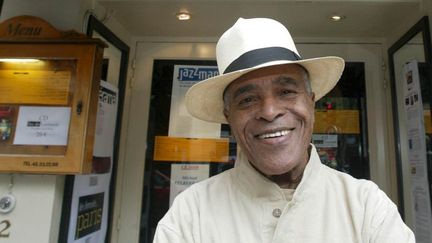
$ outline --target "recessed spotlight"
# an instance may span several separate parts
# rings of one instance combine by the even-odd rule
[[[183,21],[188,20],[192,17],[191,16],[188,12],[178,12],[176,16],[178,20]]]
[[[345,19],[345,16],[339,15],[333,15],[329,17],[331,18],[330,19],[335,22],[341,21],[341,20]]]

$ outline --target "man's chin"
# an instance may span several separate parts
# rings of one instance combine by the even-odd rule
[[[251,162],[250,162],[253,167],[259,172],[267,177],[272,176],[277,176],[286,174],[290,172],[293,168],[293,166],[292,165],[288,165],[282,166],[281,165],[269,166],[264,167],[262,166],[258,166],[255,164]]]

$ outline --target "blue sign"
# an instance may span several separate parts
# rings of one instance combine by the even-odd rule
[[[181,82],[184,81],[193,81],[195,82],[207,79],[218,75],[219,73],[217,67],[200,67],[198,66],[194,67],[188,66],[190,67],[180,67],[177,79]]]

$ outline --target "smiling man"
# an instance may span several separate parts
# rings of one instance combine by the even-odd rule
[[[348,243],[353,242],[382,243],[386,242],[415,243],[414,235],[401,219],[395,205],[374,183],[364,180],[359,180],[321,164],[317,151],[311,142],[314,120],[314,103],[334,87],[344,70],[344,60],[338,57],[322,57],[302,60],[287,29],[279,22],[269,19],[258,18],[254,19],[240,19],[222,35],[217,45],[217,62],[221,75],[208,79],[193,86],[186,95],[186,106],[193,116],[211,122],[228,123],[239,146],[235,168],[194,185],[178,195],[169,211],[159,223],[153,242],[216,243],[290,242],[295,243]]]
[[[258,69],[244,75],[237,79],[226,88],[224,96],[225,107],[224,114],[232,129],[234,136],[251,164],[256,170],[275,182],[282,188],[295,188],[299,182],[309,158],[309,151],[314,119],[314,95],[311,90],[306,70],[297,64],[285,64]]]

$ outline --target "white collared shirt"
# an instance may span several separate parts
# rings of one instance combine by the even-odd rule
[[[283,189],[260,174],[252,167],[241,152],[238,157],[236,167],[192,186],[177,196],[171,208],[159,223],[155,234],[154,243],[270,243],[374,243],[415,243],[414,234],[402,221],[395,205],[373,182],[355,179],[347,174],[339,172],[321,164],[319,157],[314,146],[312,144],[311,155],[304,172],[302,180],[294,192]]]

